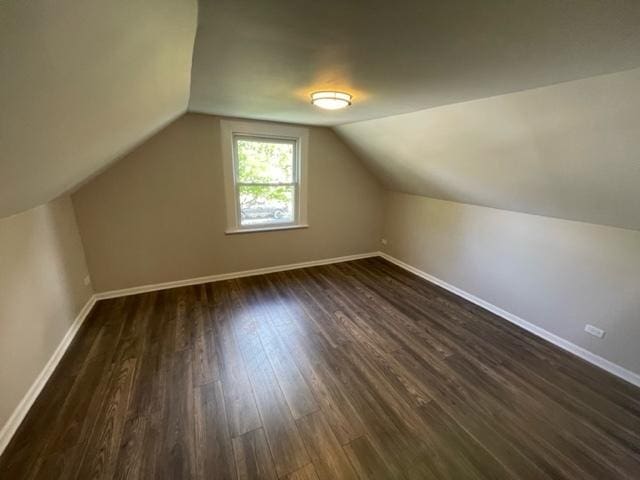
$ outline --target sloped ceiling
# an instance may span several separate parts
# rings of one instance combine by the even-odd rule
[[[197,16],[197,0],[28,0],[1,0],[0,5],[0,218],[48,201],[95,173],[156,130],[186,110],[189,95],[191,63]]]
[[[501,94],[628,69],[640,66],[640,2],[636,0],[605,1],[513,0],[486,1],[472,0],[350,0],[201,0],[198,32],[195,46],[190,110],[234,116],[324,125],[335,125],[385,116]],[[309,92],[326,88],[345,89],[355,94],[354,105],[346,110],[330,112],[319,110],[309,104]]]
[[[562,2],[555,0],[480,2],[476,0],[337,1],[279,0],[191,0],[0,0],[0,218],[48,201],[93,175],[187,109],[232,116],[334,126],[390,188],[439,198],[617,226],[640,229],[638,194],[639,71],[640,55],[640,2],[631,0]],[[325,112],[309,105],[308,93],[321,88],[345,89],[354,93],[354,106],[343,111]]]
[[[446,200],[640,230],[640,68],[516,93],[435,108],[407,114],[339,126],[337,131],[360,155],[390,189]]]

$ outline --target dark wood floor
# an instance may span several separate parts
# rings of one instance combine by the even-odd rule
[[[246,479],[546,479],[640,479],[640,391],[471,304],[378,258],[365,260],[169,290],[99,302],[0,461],[1,479],[43,478]]]

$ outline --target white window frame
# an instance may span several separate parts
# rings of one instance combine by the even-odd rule
[[[252,121],[221,120],[220,124],[225,192],[227,226],[226,233],[229,234],[307,228],[307,176],[308,128]],[[289,142],[295,142],[294,161],[294,182],[295,187],[294,208],[294,222],[242,226],[240,219],[240,209],[239,205],[235,138],[244,137],[269,140],[279,140]]]

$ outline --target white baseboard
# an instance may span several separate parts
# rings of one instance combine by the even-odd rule
[[[380,256],[404,269],[448,290],[457,295],[470,301],[544,339],[627,381],[640,387],[640,375],[626,369],[564,339],[469,293],[382,252],[366,253],[298,263],[202,277],[104,292],[92,296],[78,314],[66,334],[45,366],[0,432],[0,456],[30,409],[87,317],[97,300],[117,297],[183,286],[199,284],[222,280],[263,274],[342,262],[372,257]]]
[[[107,299],[173,288],[184,286],[195,285],[217,281],[250,276],[297,269],[343,262],[372,257],[381,255],[379,252],[368,252],[370,253],[357,254],[331,258],[270,267],[261,268],[243,271],[212,275],[194,278],[140,286],[103,292],[96,294],[96,299]]]
[[[378,252],[380,256],[400,267],[441,287],[473,303],[538,336],[606,371],[630,383],[640,387],[640,375],[595,354],[538,326],[500,308],[467,292],[404,262],[383,252]]]
[[[45,385],[93,307],[98,300],[118,297],[183,286],[200,284],[215,281],[263,274],[348,261],[377,256],[380,252],[369,252],[371,253],[358,254],[297,263],[208,276],[136,287],[93,294],[76,317],[74,321],[51,357],[28,391],[0,431],[0,456],[7,446]]]
[[[58,346],[38,376],[12,414],[0,431],[0,456],[5,449],[13,436],[24,419],[43,388],[52,374],[86,318],[95,304],[97,299],[93,294],[83,307],[76,317]]]

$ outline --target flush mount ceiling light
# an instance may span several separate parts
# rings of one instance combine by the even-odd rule
[[[344,92],[330,91],[320,91],[311,93],[311,101],[314,105],[327,110],[335,110],[344,108],[351,105],[352,95]]]

